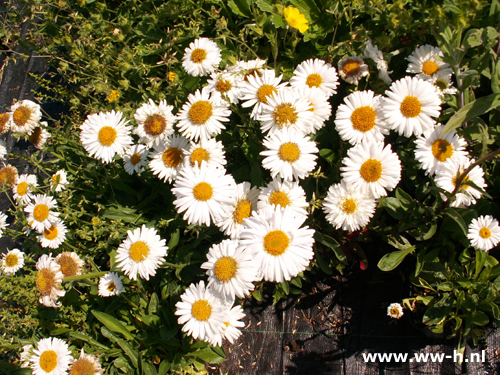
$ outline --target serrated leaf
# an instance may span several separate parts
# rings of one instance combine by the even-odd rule
[[[92,310],[92,314],[112,332],[116,332],[122,334],[125,338],[129,340],[133,340],[134,336],[127,330],[126,326],[115,318],[103,312],[97,311]]]
[[[269,12],[272,13],[273,11],[273,6],[271,0],[256,0],[255,3],[259,9],[265,12]]]
[[[274,25],[278,28],[283,27],[281,28],[286,27],[286,23],[284,19],[284,18],[280,15],[275,14],[271,16],[271,20]]]

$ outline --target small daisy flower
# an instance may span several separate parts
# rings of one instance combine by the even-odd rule
[[[219,48],[216,43],[207,38],[203,37],[193,41],[185,50],[182,64],[187,73],[193,76],[205,76],[215,71],[221,60],[221,53]]]
[[[122,119],[122,113],[113,111],[109,112],[102,112],[95,114],[89,115],[81,126],[80,140],[83,146],[90,156],[94,157],[104,163],[110,163],[116,154],[123,155],[125,151],[132,143],[132,138],[130,134],[131,126],[126,126],[128,120]]]
[[[216,72],[212,73],[211,77],[208,81],[206,86],[203,89],[203,91],[208,93],[218,102],[227,100],[231,103],[236,103],[239,101],[240,93],[240,77],[236,75],[236,73],[225,71],[221,72]]]
[[[343,140],[355,145],[361,142],[368,143],[383,142],[385,134],[389,134],[389,130],[383,118],[380,102],[380,96],[375,96],[373,91],[370,90],[366,91],[357,91],[345,97],[344,100],[345,104],[339,105],[336,114],[335,123],[336,129]]]
[[[182,110],[176,115],[179,121],[177,126],[182,135],[191,140],[206,139],[210,138],[214,134],[220,134],[222,129],[226,129],[222,122],[228,122],[231,112],[228,108],[228,103],[224,101],[217,102],[216,100],[210,97],[208,93],[198,90],[193,94],[189,94],[188,98],[188,102],[183,105]]]
[[[345,180],[345,184],[350,186],[353,190],[371,194],[376,199],[382,196],[387,196],[387,191],[392,191],[400,181],[401,175],[401,164],[397,154],[392,152],[390,145],[385,146],[381,141],[376,143],[360,143],[348,150],[348,154],[343,160],[343,165],[340,169],[342,178]]]
[[[104,373],[104,371],[101,366],[97,357],[93,355],[89,355],[84,353],[84,349],[82,347],[79,359],[72,362],[68,373],[70,375],[100,375]]]
[[[117,295],[122,293],[124,289],[122,281],[118,274],[114,272],[111,272],[100,278],[98,292],[99,296],[106,297]]]
[[[243,298],[251,293],[254,288],[253,282],[257,279],[257,269],[252,258],[252,254],[239,245],[238,240],[224,240],[220,243],[212,246],[207,255],[208,261],[201,265],[201,269],[207,270],[208,282],[208,288],[212,288],[216,291],[230,300],[234,300],[236,295],[236,297]]]
[[[440,98],[442,103],[446,95],[454,95],[458,92],[457,88],[453,87],[453,84],[451,80],[452,74],[444,74],[439,72],[435,74],[435,78],[432,82],[436,92]]]
[[[236,185],[236,190],[232,204],[228,206],[226,213],[215,223],[224,234],[228,235],[233,239],[238,238],[239,235],[243,227],[244,220],[250,216],[252,212],[257,209],[257,200],[259,192],[258,188],[251,188],[251,184],[248,182],[244,182]]]
[[[179,174],[182,168],[184,158],[187,153],[189,145],[189,141],[184,137],[176,135],[172,135],[166,139],[166,141],[161,143],[155,147],[153,152],[149,155],[152,159],[149,163],[149,167],[154,174],[165,181],[171,182],[175,180]]]
[[[5,158],[7,154],[7,145],[5,141],[4,140],[0,140],[0,160],[6,159]]]
[[[40,108],[42,108],[37,104],[29,100],[24,100],[16,102],[11,108],[10,125],[10,130],[17,133],[24,134],[31,134],[34,129],[38,124],[42,116]]]
[[[37,236],[38,240],[40,241],[40,245],[44,248],[48,248],[57,249],[61,244],[61,243],[65,241],[66,237],[67,230],[65,225],[59,218],[53,222],[49,228],[45,228],[41,234]]]
[[[433,81],[435,78],[437,73],[444,74],[450,74],[453,72],[449,64],[444,62],[440,59],[443,55],[442,51],[438,47],[434,47],[430,45],[425,45],[416,48],[408,58],[409,64],[407,70],[410,73],[416,73],[416,77],[424,80]]]
[[[81,275],[83,267],[85,263],[75,252],[64,252],[56,256],[55,261],[61,268],[61,272],[63,273],[64,277],[67,277]]]
[[[21,363],[20,367],[23,368],[29,368],[30,366],[30,359],[33,354],[33,346],[30,344],[22,346],[23,351],[20,355],[19,362]]]
[[[142,168],[147,164],[147,160],[149,153],[149,151],[145,145],[141,145],[137,144],[132,146],[128,149],[123,157],[124,168],[127,173],[131,175],[135,173],[140,174]]]
[[[476,199],[482,198],[482,192],[467,184],[469,181],[473,183],[479,188],[484,190],[487,186],[484,180],[484,170],[478,165],[465,176],[459,189],[455,196],[455,201],[449,205],[452,207],[466,207],[476,203]],[[448,162],[440,164],[435,173],[435,182],[438,187],[451,193],[455,190],[458,173],[462,174],[475,160],[473,159],[461,158],[453,159],[449,158]],[[443,194],[443,199],[446,200],[446,198]]]
[[[295,87],[306,86],[311,88],[314,87],[318,87],[329,97],[336,93],[336,88],[338,84],[338,76],[335,67],[332,67],[331,64],[319,59],[308,59],[297,66],[297,67],[294,71],[293,76],[290,80],[290,85],[295,88]]]
[[[467,152],[465,151],[466,141],[455,133],[455,130],[444,135],[440,135],[444,126],[438,125],[431,131],[425,132],[423,136],[418,137],[415,141],[416,146],[415,153],[415,157],[420,163],[420,167],[426,171],[426,175],[435,173],[437,167],[442,163],[444,163],[451,159],[463,158],[467,156]]]
[[[392,318],[397,319],[401,318],[403,315],[403,310],[402,306],[398,303],[392,303],[388,306],[387,311],[387,315]]]
[[[314,243],[314,230],[302,226],[307,216],[296,215],[291,207],[280,208],[266,207],[266,208],[253,213],[251,217],[245,220],[244,224],[245,228],[240,235],[240,244],[250,252],[260,272],[259,278],[263,277],[265,281],[279,282],[288,281],[306,269],[314,255],[312,247]]]
[[[6,229],[7,225],[8,226],[10,225],[6,222],[8,217],[5,213],[0,212],[0,239],[3,235],[3,230]]]
[[[328,100],[328,98],[320,88],[314,87],[310,88],[306,86],[302,86],[296,89],[295,90],[299,97],[304,98],[310,105],[309,111],[311,111],[313,115],[313,120],[312,125],[310,129],[312,133],[316,133],[316,131],[324,127],[325,123],[330,117],[332,113],[332,109],[331,105]]]
[[[393,130],[397,130],[399,134],[409,138],[412,134],[419,136],[424,132],[432,129],[436,122],[432,117],[438,117],[440,114],[440,99],[431,83],[415,77],[411,77],[407,77],[392,83],[389,89],[385,92],[388,97],[381,100],[383,100],[381,109],[389,128]]]
[[[309,26],[306,24],[309,22],[306,18],[304,14],[300,13],[299,9],[292,6],[289,6],[283,9],[284,17],[288,25],[289,26],[299,30],[299,32],[304,33],[308,30]]]
[[[174,133],[174,124],[177,118],[172,114],[173,106],[167,104],[166,100],[159,101],[161,102],[157,106],[151,98],[148,103],[145,103],[135,112],[134,117],[138,125],[139,126],[132,131],[140,137],[138,142],[146,144],[148,148],[152,146],[157,145],[162,141]]]
[[[260,114],[262,113],[263,105],[268,104],[268,98],[272,95],[278,92],[282,88],[286,87],[287,83],[281,83],[282,75],[276,78],[274,70],[263,70],[258,74],[248,75],[242,84],[241,89],[241,93],[242,107],[246,108],[253,106],[252,112],[250,116],[253,119],[257,119]]]
[[[182,330],[195,339],[206,341],[212,340],[218,334],[222,334],[226,315],[224,314],[226,307],[222,300],[215,295],[210,288],[205,287],[204,281],[201,281],[197,284],[191,284],[181,296],[181,300],[175,304],[177,309],[174,314],[179,316],[178,320],[178,324],[183,325]]]
[[[18,173],[17,168],[8,164],[0,169],[0,186],[13,188],[15,184],[18,177]]]
[[[225,212],[229,209],[228,205],[232,204],[236,191],[236,185],[232,175],[227,175],[225,169],[212,167],[208,166],[203,160],[201,166],[198,168],[185,167],[175,182],[172,191],[177,198],[173,203],[179,213],[184,212],[183,219],[188,221],[188,224],[196,223],[200,225],[203,224],[210,226],[211,221],[215,222],[225,215]]]
[[[127,231],[127,238],[122,242],[118,248],[116,258],[117,265],[131,280],[136,280],[138,275],[145,280],[149,280],[149,276],[154,276],[158,267],[164,262],[168,250],[165,239],[161,239],[155,228],[148,228],[143,224],[141,228],[137,228],[132,231]]]
[[[360,229],[368,224],[375,213],[377,201],[369,194],[363,193],[356,189],[352,189],[342,181],[342,183],[331,185],[323,203],[323,208],[328,222],[337,229],[341,228],[346,231],[352,232]]]
[[[21,174],[17,179],[16,184],[13,189],[13,193],[14,193],[13,197],[16,201],[20,201],[26,204],[30,202],[33,196],[32,192],[34,188],[38,186],[37,179],[35,175]]]
[[[248,76],[258,77],[262,76],[262,71],[267,60],[262,60],[258,58],[257,59],[246,61],[237,61],[235,65],[227,68],[227,70],[232,73],[236,73],[243,81],[248,81]]]
[[[65,189],[68,184],[67,175],[66,171],[62,170],[58,170],[56,173],[51,176],[50,183],[50,187],[55,190],[53,191],[55,192],[59,192]]]
[[[48,307],[59,307],[61,303],[56,301],[65,295],[65,291],[61,289],[61,282],[64,277],[59,264],[55,262],[51,255],[43,254],[38,260],[36,266],[38,271],[36,279],[36,285],[40,295],[39,302]]]
[[[50,136],[50,134],[46,129],[48,125],[48,123],[44,121],[43,121],[39,123],[42,125],[40,126],[36,126],[26,139],[27,140],[31,143],[38,149],[43,149],[43,147],[47,141]]]
[[[266,187],[262,187],[258,198],[257,209],[263,209],[268,206],[272,206],[276,209],[278,205],[282,208],[289,207],[298,215],[307,216],[307,210],[308,204],[305,192],[298,182],[288,181],[284,181],[279,178],[274,178]]]
[[[338,72],[341,78],[347,82],[353,84],[358,85],[361,78],[369,74],[368,65],[364,63],[363,59],[358,56],[352,56],[343,59],[338,62]]]
[[[365,49],[364,54],[374,61],[377,65],[378,73],[379,78],[382,80],[388,85],[392,84],[392,80],[389,75],[393,71],[388,71],[388,65],[384,58],[383,54],[378,48],[378,46],[373,46],[371,41],[369,39],[365,44]]]
[[[197,143],[191,143],[190,148],[184,162],[192,167],[196,166],[200,167],[204,160],[209,166],[224,168],[226,164],[225,154],[223,145],[221,141],[217,141],[213,138],[207,139],[202,139]]]
[[[24,253],[17,249],[13,249],[4,254],[1,262],[2,268],[3,273],[9,273],[14,274],[20,269],[24,266]]]
[[[73,358],[67,344],[62,340],[58,338],[46,338],[39,341],[36,349],[33,350],[33,354],[30,360],[32,362],[31,367],[34,375],[65,375]]]
[[[41,233],[45,228],[50,228],[57,219],[60,213],[52,210],[53,209],[57,209],[57,204],[53,197],[48,196],[44,194],[42,195],[35,195],[32,200],[24,209],[25,212],[29,214],[27,220],[30,224],[31,228]]]
[[[1,113],[0,116],[0,134],[5,134],[6,132],[10,130],[10,125],[11,113],[7,112],[5,113]]]
[[[307,136],[301,134],[292,129],[283,129],[270,134],[264,139],[263,144],[266,150],[259,153],[266,158],[262,162],[264,168],[269,169],[273,178],[279,175],[282,178],[288,181],[303,179],[309,175],[316,165],[316,159],[318,150],[315,143]]]
[[[469,226],[468,232],[467,236],[474,247],[484,251],[488,251],[495,247],[500,241],[500,227],[498,221],[489,215],[483,216],[476,218],[478,219],[474,218]]]
[[[240,305],[230,308],[226,308],[224,315],[225,315],[224,322],[223,331],[219,334],[214,335],[208,342],[212,345],[222,346],[222,339],[227,339],[232,345],[240,337],[241,331],[237,328],[243,328],[245,325],[245,323],[241,321],[246,316],[241,306]]]

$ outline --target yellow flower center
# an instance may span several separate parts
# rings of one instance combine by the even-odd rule
[[[223,94],[231,90],[232,86],[231,82],[227,80],[219,80],[216,85],[215,89],[222,94]]]
[[[264,250],[271,255],[275,256],[279,256],[285,252],[289,245],[290,240],[287,234],[280,230],[275,230],[267,233],[264,237]]]
[[[205,182],[199,182],[193,189],[193,194],[195,198],[199,201],[205,201],[210,200],[213,194],[213,189],[211,185]]]
[[[196,125],[202,125],[208,120],[209,120],[212,115],[212,106],[210,102],[206,101],[199,101],[194,103],[193,103],[189,110],[188,116],[192,123]]]
[[[129,251],[129,255],[132,260],[137,263],[139,263],[146,259],[150,251],[150,250],[148,246],[145,242],[141,241],[135,241],[130,247]]]
[[[48,228],[44,229],[44,230],[43,234],[46,239],[50,240],[54,240],[58,235],[58,231],[57,227],[52,225],[51,227],[47,229]]]
[[[353,128],[359,131],[364,132],[370,131],[375,125],[376,116],[376,112],[372,107],[368,106],[363,106],[354,110],[351,115],[351,120]]]
[[[80,268],[76,262],[72,257],[69,252],[66,252],[61,254],[61,256],[57,259],[57,263],[61,266],[61,271],[65,277],[74,276],[80,274]]]
[[[42,370],[48,373],[49,373],[55,369],[58,363],[57,358],[58,360],[58,357],[55,351],[51,350],[47,350],[42,353],[40,357],[39,364]]]
[[[13,115],[13,119],[16,125],[20,127],[25,125],[28,121],[30,118],[32,113],[30,109],[29,108],[24,106],[20,106],[14,111]]]
[[[447,140],[441,139],[437,139],[432,145],[431,150],[432,148],[432,153],[436,159],[440,161],[440,162],[444,162],[445,161],[453,155],[454,149],[453,151],[453,147]]]
[[[313,73],[308,76],[306,80],[306,84],[310,87],[319,87],[323,81],[322,78],[319,74]]]
[[[36,285],[38,290],[42,296],[46,296],[51,294],[52,289],[55,285],[55,275],[51,270],[47,268],[43,268],[38,272],[36,280]]]
[[[422,73],[423,73],[430,76],[434,75],[439,69],[439,68],[438,64],[434,61],[426,61],[422,66]]]
[[[354,213],[357,209],[357,205],[355,200],[353,199],[345,199],[342,204],[342,209],[345,213],[350,214]]]
[[[182,150],[174,147],[170,147],[163,152],[162,159],[165,166],[174,168],[180,165],[182,161]]]
[[[0,114],[0,134],[1,134],[5,133],[8,129],[7,128],[7,124],[10,118],[9,113],[4,113]]]
[[[18,257],[17,255],[13,253],[10,253],[5,257],[4,262],[6,267],[13,267],[17,265],[18,261]]]
[[[17,187],[17,194],[21,196],[25,196],[28,191],[28,186],[27,182],[23,181],[24,182],[19,183]]]
[[[136,165],[141,161],[141,154],[137,153],[134,153],[130,158],[130,163],[135,166]]]
[[[290,103],[282,103],[276,106],[273,112],[273,116],[276,124],[281,127],[286,126],[294,125],[298,118],[298,115],[296,111],[294,106]]]
[[[276,88],[274,86],[267,84],[263,84],[257,91],[257,97],[260,103],[267,104],[267,100],[268,96],[272,95],[272,94],[277,92]]]
[[[0,182],[2,185],[6,185],[11,186],[15,185],[16,180],[18,175],[17,170],[16,168],[9,165],[4,167],[0,169]]]
[[[300,150],[297,144],[291,142],[287,142],[287,143],[282,144],[279,149],[278,154],[281,160],[286,161],[290,163],[294,162],[300,158]]]
[[[395,317],[399,316],[399,312],[398,308],[394,307],[390,309],[390,312],[391,316],[395,316]]]
[[[400,106],[400,110],[403,115],[408,118],[412,118],[418,116],[421,112],[421,104],[418,98],[417,98],[413,96],[406,96],[404,100],[402,102]]]
[[[377,181],[381,178],[382,174],[382,166],[381,162],[375,159],[368,159],[367,161],[363,163],[360,169],[360,174],[366,182],[373,182]]]
[[[212,310],[211,306],[208,302],[207,300],[199,300],[195,302],[194,302],[192,306],[191,313],[194,318],[200,321],[205,321],[209,319],[211,315]]]
[[[37,204],[34,208],[33,212],[33,216],[36,221],[41,222],[45,221],[48,217],[50,212],[48,206],[44,204]]]
[[[279,205],[283,208],[289,206],[290,202],[290,200],[288,196],[284,193],[280,191],[274,191],[274,192],[270,194],[269,201],[270,204],[275,205]]]
[[[485,227],[484,227],[479,230],[479,236],[484,239],[486,239],[490,237],[491,236],[491,232],[489,228]]]
[[[96,369],[94,365],[91,361],[86,358],[81,358],[74,362],[73,363],[69,371],[69,375],[93,375],[96,373]]]
[[[235,223],[242,224],[244,220],[250,216],[252,211],[252,205],[250,201],[246,199],[241,199],[237,204],[235,209],[233,213],[233,219]]]
[[[350,61],[346,63],[345,63],[343,67],[341,68],[343,72],[346,76],[352,76],[357,74],[361,66],[361,64],[357,61]]]
[[[227,282],[234,278],[237,272],[237,261],[233,258],[228,256],[224,256],[217,260],[214,266],[214,274],[216,278],[217,278],[219,282]]]
[[[110,292],[114,292],[116,290],[116,286],[115,283],[111,282],[108,285],[107,290]]]
[[[200,147],[200,148],[195,149],[192,153],[190,157],[190,162],[192,166],[195,166],[196,161],[200,167],[203,160],[204,161],[208,162],[209,160],[209,154],[205,149]]]
[[[42,142],[42,138],[41,136],[42,132],[42,128],[39,126],[37,126],[32,132],[29,136],[28,138],[31,143],[37,147],[40,147]]]
[[[200,63],[204,61],[207,55],[207,52],[203,49],[198,48],[194,50],[193,50],[191,54],[191,61],[195,63]]]
[[[166,127],[166,119],[162,116],[158,114],[154,114],[149,116],[148,116],[144,122],[144,129],[146,133],[147,134],[153,136],[157,136],[163,133]]]
[[[100,143],[104,146],[108,146],[112,145],[115,141],[117,136],[117,133],[115,129],[109,126],[105,126],[99,130],[98,135],[98,139]]]

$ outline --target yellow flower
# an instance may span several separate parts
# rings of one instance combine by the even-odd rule
[[[175,79],[177,75],[175,72],[169,72],[168,77],[169,81],[174,82]]]
[[[286,21],[290,27],[295,28],[299,30],[299,32],[303,33],[310,27],[307,25],[308,21],[304,15],[300,13],[299,9],[291,6],[284,9],[284,16]]]
[[[118,90],[112,90],[108,97],[108,102],[112,103],[113,102],[117,102],[120,95],[120,94]]]

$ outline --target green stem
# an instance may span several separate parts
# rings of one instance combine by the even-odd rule
[[[96,277],[100,277],[105,275],[110,272],[108,271],[100,271],[102,272],[97,272],[79,275],[66,277],[61,281],[65,282],[69,282],[87,279]]]
[[[182,264],[179,264],[179,265],[167,262],[163,262],[162,265],[163,267],[163,265],[175,268],[182,268],[186,265]]]

